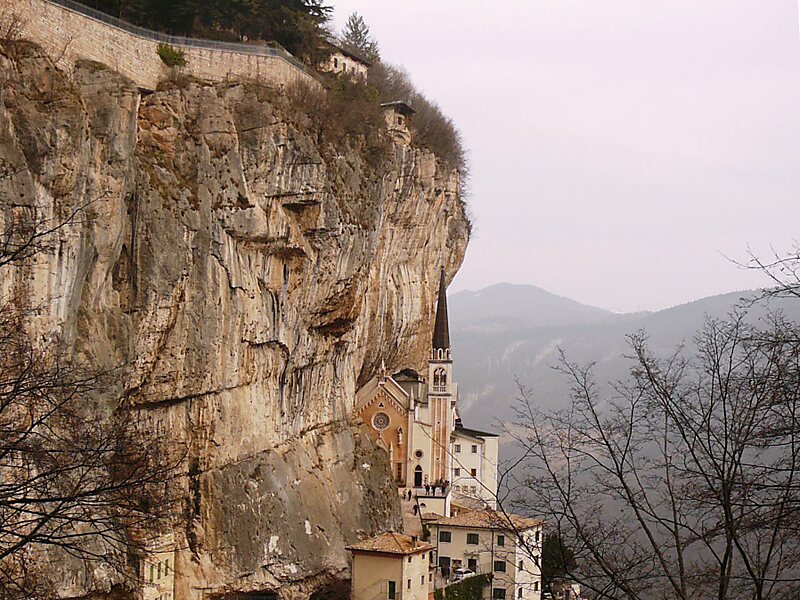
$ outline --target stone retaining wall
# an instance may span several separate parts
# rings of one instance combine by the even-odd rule
[[[0,0],[0,35],[4,35],[13,23],[18,37],[31,40],[41,46],[60,68],[70,71],[76,60],[87,59],[100,62],[125,75],[143,89],[154,90],[159,81],[171,75],[173,70],[165,65],[157,54],[158,41],[140,36],[44,0]],[[188,63],[179,72],[209,81],[222,81],[230,79],[255,79],[267,84],[279,86],[298,80],[317,83],[313,77],[281,56],[270,56],[207,48],[182,47]]]

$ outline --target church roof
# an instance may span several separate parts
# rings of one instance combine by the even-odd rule
[[[396,381],[409,381],[418,382],[422,381],[422,379],[418,372],[410,368],[406,368],[393,375],[392,378]]]
[[[389,554],[408,555],[426,551],[433,549],[433,546],[416,538],[395,532],[388,532],[378,536],[347,547],[346,549],[351,551],[389,553]]]
[[[521,531],[542,526],[546,522],[536,519],[525,517],[519,515],[486,509],[487,510],[475,510],[462,513],[456,516],[445,518],[432,522],[431,525],[453,527],[482,528],[506,531]]]
[[[445,271],[443,267],[441,273],[438,297],[436,314],[432,347],[435,349],[441,349],[445,350],[450,348],[448,315],[447,308]]]

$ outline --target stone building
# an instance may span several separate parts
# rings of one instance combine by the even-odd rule
[[[331,53],[327,62],[322,69],[335,74],[343,73],[355,81],[366,81],[369,68],[373,65],[369,61],[343,48],[336,44],[329,42]]]
[[[459,417],[457,385],[453,377],[453,361],[450,346],[445,274],[441,272],[433,339],[425,377],[409,368],[390,376],[384,368],[357,392],[354,410],[362,422],[368,426],[371,435],[389,455],[393,477],[400,488],[413,490],[422,512],[434,512],[443,516],[450,516],[450,494],[473,506],[494,506],[497,487],[498,437],[494,434],[466,428]]]
[[[351,592],[351,600],[428,600],[429,592],[432,588],[431,575],[431,563],[433,546],[416,538],[393,532],[389,532],[346,548],[352,553]]]
[[[394,101],[381,104],[388,131],[397,143],[406,144],[411,144],[411,135],[410,124],[412,116],[416,111],[407,103],[400,101]]]

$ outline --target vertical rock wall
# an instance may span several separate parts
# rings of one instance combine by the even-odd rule
[[[462,260],[469,233],[454,172],[442,168],[430,152],[400,145],[378,162],[353,145],[323,146],[304,121],[257,87],[234,85],[173,85],[143,97],[129,80],[95,63],[79,63],[70,80],[34,46],[18,44],[0,51],[0,166],[11,167],[0,181],[0,194],[20,209],[61,216],[85,205],[84,217],[62,229],[52,250],[2,282],[3,292],[23,296],[39,310],[30,327],[43,338],[57,330],[79,355],[103,368],[125,367],[118,387],[165,436],[186,443],[190,453],[180,485],[185,501],[176,574],[177,598],[215,597],[233,591],[275,591],[285,598],[302,597],[347,574],[345,544],[399,522],[397,500],[384,457],[349,419],[356,389],[385,361],[388,368],[422,367],[429,344],[439,267],[453,274]],[[70,581],[69,595],[110,582],[90,573]]]

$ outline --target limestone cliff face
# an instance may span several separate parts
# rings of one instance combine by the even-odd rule
[[[188,83],[143,96],[126,78],[96,64],[80,64],[70,76],[60,71],[34,46],[16,45],[0,52],[0,193],[18,208],[61,217],[82,206],[81,217],[60,231],[57,245],[2,283],[3,292],[18,294],[40,310],[30,326],[37,336],[57,330],[81,356],[103,368],[125,366],[119,388],[163,434],[185,442],[190,452],[180,485],[185,502],[177,571],[177,598],[196,598],[233,591],[276,591],[284,597],[303,597],[347,575],[345,544],[398,522],[397,497],[387,471],[386,458],[349,419],[356,388],[384,362],[389,369],[424,365],[430,340],[438,270],[443,265],[452,276],[462,260],[468,236],[455,173],[441,167],[431,153],[400,144],[377,166],[355,146],[321,147],[317,136],[255,86]],[[77,596],[111,583],[91,573],[68,580],[67,594]]]

